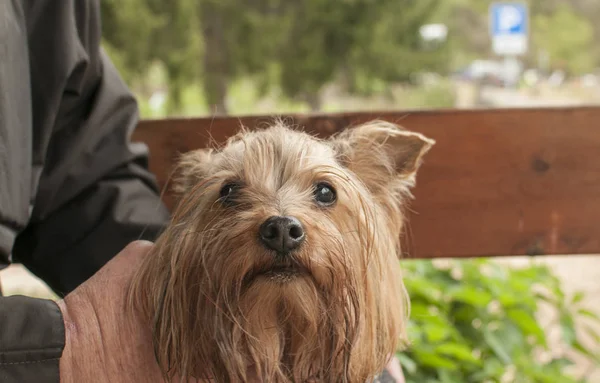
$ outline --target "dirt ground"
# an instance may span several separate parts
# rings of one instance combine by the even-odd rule
[[[583,291],[587,297],[584,303],[593,311],[600,315],[600,255],[592,255],[588,256],[539,257],[540,262],[545,262],[553,269],[558,277],[562,280],[567,294],[577,291]],[[11,295],[20,294],[38,297],[51,298],[56,298],[42,281],[38,279],[21,266],[16,265],[0,272],[0,281],[5,295]],[[584,373],[589,374],[588,383],[594,383],[600,382],[600,368],[588,364],[580,360],[573,370],[578,375]],[[529,260],[525,257],[497,258],[498,262],[511,264],[518,267]],[[596,352],[600,354],[600,345],[593,343],[592,339],[583,339],[585,343],[595,348]],[[539,316],[542,323],[551,316],[542,311]],[[555,336],[550,339],[551,343],[560,336],[559,331],[550,331]],[[591,323],[581,322],[579,326],[589,325]],[[600,332],[600,326],[596,326],[597,331]]]

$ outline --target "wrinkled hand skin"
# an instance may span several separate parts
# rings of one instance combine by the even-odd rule
[[[66,338],[66,345],[60,363],[60,383],[101,382],[122,383],[139,382],[163,382],[158,365],[154,357],[150,330],[136,314],[126,309],[125,304],[129,281],[143,258],[152,248],[153,243],[142,241],[131,243],[92,277],[58,303],[64,318]]]

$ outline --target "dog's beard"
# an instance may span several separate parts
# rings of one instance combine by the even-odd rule
[[[210,298],[198,301],[196,325],[203,327],[205,334],[198,341],[210,339],[214,348],[204,355],[216,357],[210,362],[199,359],[197,366],[216,365],[212,372],[219,381],[248,381],[248,375],[261,377],[261,381],[279,382],[288,381],[305,382],[322,374],[345,377],[348,373],[349,360],[340,362],[339,358],[349,358],[357,327],[356,323],[357,292],[353,291],[355,283],[349,283],[352,275],[346,264],[326,265],[309,262],[315,258],[332,260],[325,249],[320,255],[301,252],[282,258],[258,248],[251,252],[252,245],[235,250],[231,249],[227,257],[232,262],[217,262],[219,266],[207,264],[207,269],[216,269],[211,282],[198,287]]]
[[[354,237],[349,234],[344,242],[330,239],[326,246],[304,248],[285,258],[279,258],[243,237],[244,229],[237,223],[241,232],[213,238],[209,233],[224,232],[222,227],[214,227],[198,232],[190,232],[187,225],[171,225],[157,242],[151,265],[141,272],[138,287],[153,286],[146,294],[152,301],[141,301],[146,313],[153,319],[157,358],[169,377],[171,373],[222,382],[251,381],[290,382],[353,380],[351,357],[362,350],[356,348],[372,349],[373,345],[358,344],[359,332],[380,331],[369,327],[373,319],[366,319],[364,311],[372,298],[366,284],[364,257],[346,253],[347,249],[365,249],[359,243],[347,244]],[[377,336],[369,333],[364,336],[375,344]],[[389,332],[383,328],[381,337]]]
[[[220,382],[249,381],[288,382],[313,382],[365,381],[385,365],[386,355],[393,352],[403,331],[401,316],[404,306],[400,294],[401,278],[397,271],[393,241],[384,241],[386,234],[375,239],[373,229],[356,230],[359,225],[346,216],[335,218],[337,227],[312,227],[312,243],[283,258],[259,246],[249,222],[246,228],[238,216],[230,220],[221,216],[218,220],[204,219],[213,225],[200,227],[186,223],[199,217],[178,216],[157,241],[153,255],[147,259],[132,290],[135,303],[152,320],[156,356],[168,380],[176,376],[188,376]]]
[[[371,228],[355,229],[361,226],[345,215],[317,223],[331,227],[308,227],[313,234],[311,243],[284,257],[268,251],[258,244],[249,219],[246,227],[238,217],[201,220],[184,214],[176,217],[156,243],[154,253],[146,261],[132,290],[135,303],[152,320],[156,356],[168,380],[176,376],[188,376],[221,382],[248,381],[289,382],[311,382],[365,381],[385,365],[386,355],[393,352],[403,331],[401,285],[401,278],[397,271],[394,243],[387,234],[377,236]],[[208,222],[204,227],[189,224],[190,220]],[[368,221],[378,219],[372,214]]]
[[[256,375],[268,378],[264,381],[284,381],[287,377],[294,381],[303,382],[334,365],[331,360],[334,350],[341,347],[339,343],[341,334],[335,334],[340,329],[332,324],[337,322],[333,317],[341,305],[332,301],[331,295],[322,292],[309,275],[270,275],[257,277],[244,294],[241,300],[239,313],[242,321],[241,326],[233,326],[234,340],[238,340],[243,345],[239,352],[249,355]],[[324,339],[329,339],[333,343],[329,345],[321,344]]]

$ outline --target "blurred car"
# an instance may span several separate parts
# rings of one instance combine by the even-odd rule
[[[483,85],[500,86],[514,86],[518,84],[521,72],[521,68],[519,63],[514,61],[503,62],[491,60],[475,60],[462,70],[455,73],[455,78],[468,81],[477,81]]]

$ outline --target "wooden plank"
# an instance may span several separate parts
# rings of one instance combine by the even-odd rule
[[[405,248],[409,257],[471,257],[484,256],[600,253],[600,129],[596,126],[600,120],[600,108],[582,107],[578,108],[425,111],[417,112],[354,113],[310,116],[289,116],[290,120],[312,133],[325,136],[351,125],[377,118],[399,123],[409,129],[421,132],[436,140],[437,144],[427,156],[418,178]],[[134,134],[134,139],[144,141],[151,150],[150,166],[164,187],[176,154],[207,145],[209,136],[219,143],[236,132],[241,123],[250,128],[269,121],[269,116],[247,116],[242,118],[179,119],[142,121]],[[172,207],[172,198],[166,194],[165,201]]]

